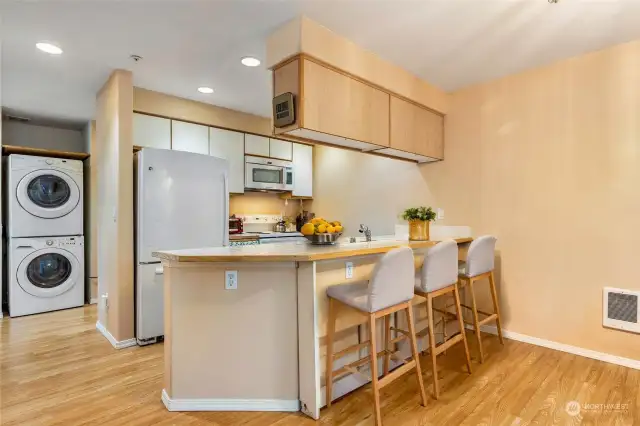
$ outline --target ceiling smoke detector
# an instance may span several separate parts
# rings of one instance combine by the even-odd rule
[[[133,55],[130,55],[130,58],[134,60],[136,63],[143,59],[143,57],[135,54],[131,54]]]
[[[549,0],[547,1],[551,4],[557,4],[559,0]]]

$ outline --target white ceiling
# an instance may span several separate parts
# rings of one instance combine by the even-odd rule
[[[241,56],[252,55],[264,60],[266,37],[280,25],[298,15],[303,14],[434,84],[449,91],[603,47],[640,38],[640,0],[559,0],[559,4],[550,4],[545,0],[178,0],[169,1],[149,0],[48,0],[44,1],[2,0],[0,7],[2,23],[2,105],[22,114],[85,122],[93,117],[95,94],[114,67],[133,70],[136,86],[266,116],[270,113],[270,74],[264,67],[246,68],[239,63]],[[36,50],[35,43],[42,40],[54,41],[64,49],[64,55],[53,57]],[[214,95],[200,95],[195,88],[203,85],[215,88]],[[133,53],[145,58],[137,65],[128,57]]]

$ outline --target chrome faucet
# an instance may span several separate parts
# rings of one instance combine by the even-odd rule
[[[371,236],[371,232],[368,226],[364,225],[365,224],[360,224],[360,227],[359,232],[364,234],[367,242],[371,242],[372,241]]]

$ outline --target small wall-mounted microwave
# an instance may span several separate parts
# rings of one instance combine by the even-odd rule
[[[250,156],[245,156],[245,187],[249,189],[279,191],[292,191],[294,182],[294,167],[292,162],[267,158]]]

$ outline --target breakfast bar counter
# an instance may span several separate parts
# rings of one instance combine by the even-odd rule
[[[422,264],[420,253],[438,241],[413,242],[394,240],[382,240],[369,242],[336,244],[332,246],[315,246],[305,243],[288,243],[250,246],[206,248],[157,252],[153,255],[163,260],[164,269],[165,337],[165,367],[162,400],[169,411],[301,411],[315,419],[320,417],[320,408],[324,406],[324,342],[327,307],[326,290],[328,286],[367,280],[379,257],[396,247],[409,246],[416,251],[416,268]],[[360,314],[346,311],[341,312],[337,323],[335,349],[339,350],[362,340],[366,334]],[[352,375],[334,382],[333,399],[337,398],[367,383],[361,375]],[[342,360],[347,364],[363,354],[356,352]],[[457,241],[462,249],[472,238],[458,238]],[[401,326],[403,318],[396,318]]]

